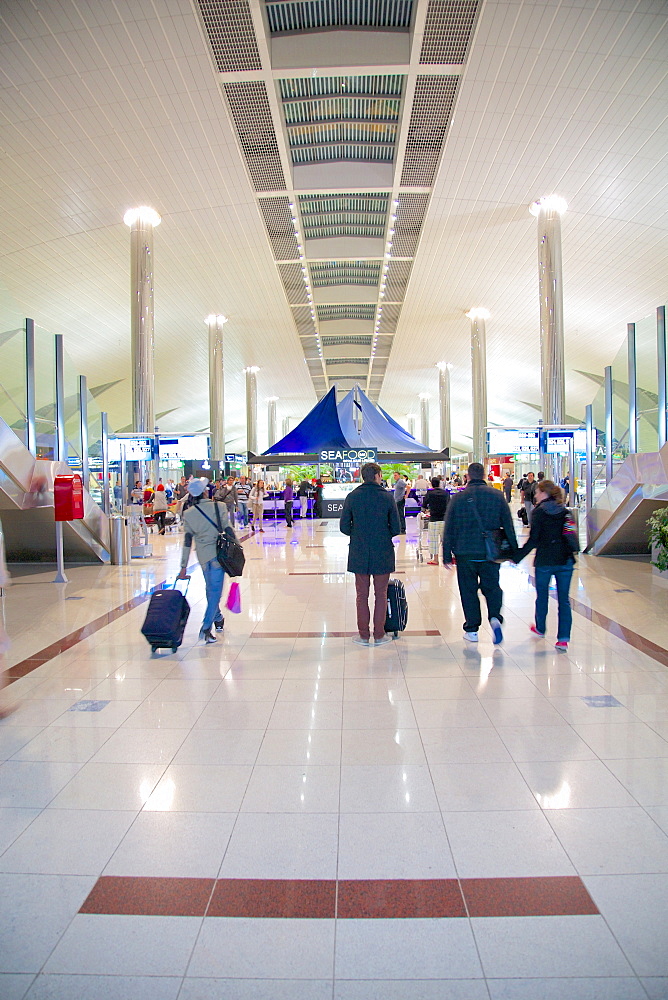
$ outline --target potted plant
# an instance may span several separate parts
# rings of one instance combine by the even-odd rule
[[[647,522],[652,553],[651,564],[658,570],[660,574],[668,576],[668,504],[654,511]]]

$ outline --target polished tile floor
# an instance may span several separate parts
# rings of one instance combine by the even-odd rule
[[[241,615],[228,615],[224,637],[211,648],[196,643],[204,603],[201,574],[195,570],[190,587],[191,617],[180,652],[153,656],[139,631],[151,589],[175,577],[181,536],[154,538],[155,558],[119,568],[72,567],[69,585],[51,584],[53,570],[35,566],[17,572],[1,603],[12,645],[3,665],[10,683],[1,696],[18,707],[0,726],[0,999],[5,1000],[219,1000],[658,1000],[668,995],[668,587],[644,562],[582,558],[573,585],[574,631],[567,656],[529,633],[534,599],[529,566],[503,568],[505,642],[495,648],[486,629],[477,647],[463,642],[455,574],[416,562],[415,522],[397,548],[397,569],[408,588],[409,628],[397,641],[376,649],[354,645],[354,585],[345,572],[347,542],[332,522],[310,522],[248,538]]]

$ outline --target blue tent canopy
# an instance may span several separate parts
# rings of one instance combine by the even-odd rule
[[[342,430],[348,442],[348,447],[377,447],[380,451],[396,453],[431,453],[431,448],[417,441],[382,411],[376,407],[360,388],[356,388],[347,393],[338,406],[339,418]]]
[[[341,428],[336,401],[336,390],[334,385],[329,391],[298,425],[284,437],[267,450],[264,454],[309,454],[325,448],[346,448],[350,446]]]

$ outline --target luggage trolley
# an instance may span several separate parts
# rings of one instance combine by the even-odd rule
[[[425,549],[427,546],[427,533],[429,521],[429,515],[420,510],[417,516],[417,525],[418,529],[417,536],[417,544],[416,555],[417,561],[421,563],[425,561]]]

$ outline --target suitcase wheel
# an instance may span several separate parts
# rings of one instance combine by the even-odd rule
[[[178,649],[178,645],[177,644],[173,644],[171,648],[173,653],[176,653]]]
[[[399,634],[398,631],[395,631],[393,634],[393,639],[397,639]]]
[[[156,645],[152,645],[151,648],[153,653],[155,653],[158,649],[159,647]]]

